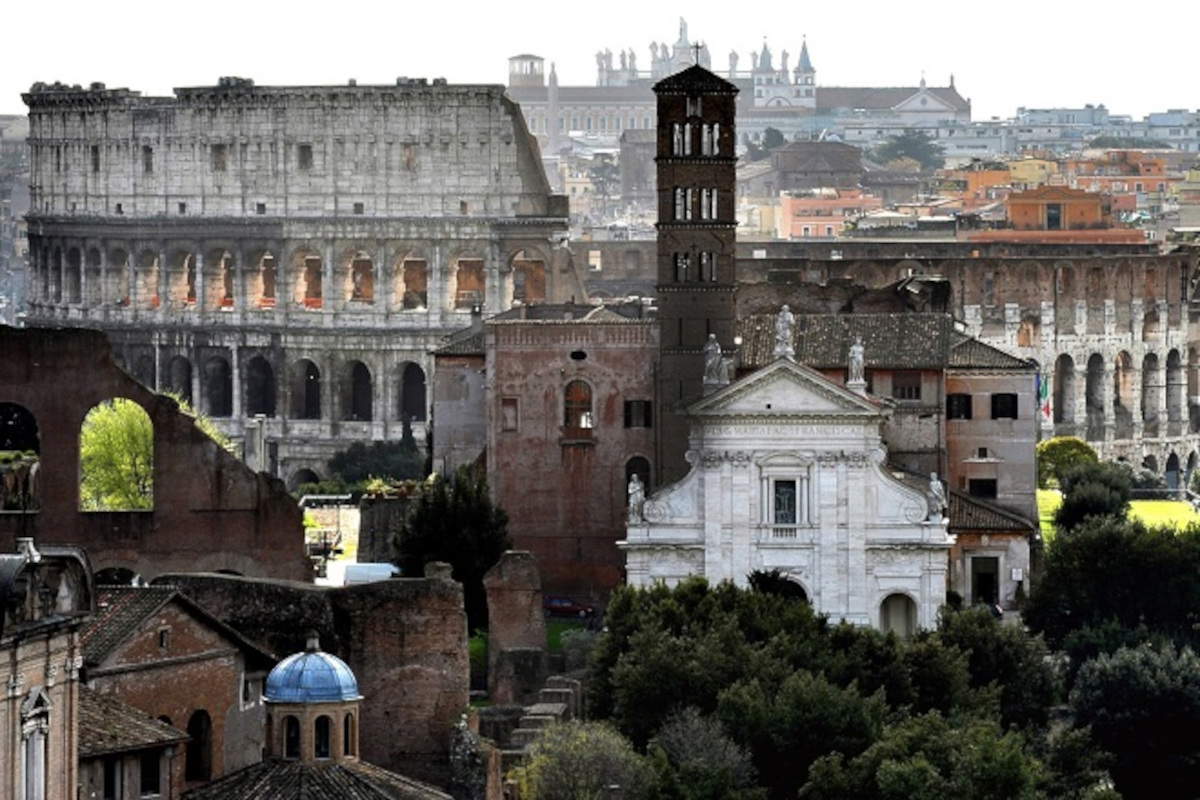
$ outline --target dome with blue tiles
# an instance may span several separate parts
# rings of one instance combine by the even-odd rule
[[[312,703],[361,700],[355,676],[346,663],[334,655],[320,651],[316,637],[310,637],[306,651],[289,656],[274,667],[267,678],[264,695],[267,701],[279,703]]]

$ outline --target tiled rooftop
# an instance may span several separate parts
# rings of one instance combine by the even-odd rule
[[[79,691],[79,754],[81,758],[158,748],[187,740],[187,734],[115,698],[81,687]]]
[[[185,793],[184,800],[332,800],[450,800],[450,796],[436,788],[360,761],[309,763],[272,759],[234,772],[205,786]]]

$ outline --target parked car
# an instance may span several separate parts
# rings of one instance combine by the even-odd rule
[[[594,615],[595,611],[593,606],[579,603],[568,597],[556,595],[545,595],[543,601],[544,612],[549,616],[572,617],[586,618]]]

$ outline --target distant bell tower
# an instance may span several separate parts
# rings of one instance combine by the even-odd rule
[[[686,472],[687,426],[681,412],[683,406],[700,398],[703,390],[704,346],[711,332],[725,353],[734,349],[736,273],[735,196],[736,181],[735,124],[737,86],[695,64],[658,82],[653,88],[657,98],[657,284],[660,331],[658,461],[659,484],[680,479]]]
[[[531,54],[521,54],[509,58],[509,79],[508,86],[513,87],[541,87],[545,85],[544,66],[544,58]]]

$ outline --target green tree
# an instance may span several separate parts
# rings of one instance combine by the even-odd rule
[[[610,787],[619,787],[621,797],[633,800],[646,797],[653,782],[653,774],[648,764],[619,733],[603,723],[574,720],[548,725],[529,747],[525,764],[514,771],[521,797],[531,800],[601,800],[609,795]]]
[[[426,482],[413,501],[404,523],[393,543],[403,575],[421,575],[425,565],[433,560],[451,563],[453,577],[463,584],[464,600],[470,630],[486,627],[487,615],[486,597],[482,582],[484,575],[512,545],[507,532],[507,513],[492,503],[485,478],[469,467],[461,467],[450,480],[435,476]]]
[[[355,442],[329,459],[328,466],[334,480],[339,480],[348,485],[362,484],[371,478],[378,478],[393,481],[420,479],[425,477],[425,458],[413,436],[410,424],[405,419],[401,440],[397,442],[374,441],[370,443]]]
[[[1096,463],[1099,459],[1094,449],[1082,439],[1072,436],[1058,436],[1038,442],[1036,448],[1038,483],[1040,488],[1052,488],[1060,486],[1060,476],[1067,469],[1081,463]]]
[[[153,508],[153,426],[148,414],[137,402],[124,398],[115,398],[93,407],[85,417],[80,434],[81,506],[86,510],[143,510]]]
[[[601,215],[606,212],[615,188],[619,186],[620,180],[620,171],[611,154],[607,153],[598,153],[594,157],[588,171],[588,176],[601,202]]]
[[[1049,710],[1057,695],[1057,679],[1053,668],[1048,662],[1048,651],[1042,639],[1028,634],[1022,626],[1006,625],[999,622],[986,609],[977,608],[943,614],[936,636],[944,643],[956,648],[967,655],[967,670],[972,688],[997,687],[999,694],[1001,721],[1005,726],[1015,725],[1022,728],[1041,727],[1046,724]]]
[[[1121,519],[1128,513],[1134,478],[1132,471],[1126,464],[1082,461],[1063,470],[1059,476],[1063,492],[1063,501],[1055,514],[1055,525],[1061,531],[1069,531],[1090,517],[1110,515]]]
[[[935,711],[890,725],[879,740],[859,755],[836,752],[816,760],[799,795],[807,800],[942,800],[947,797],[962,800],[1032,800],[1041,796],[1038,787],[1045,770],[1041,762],[1026,749],[1024,740],[1018,733],[1006,733],[992,720],[969,718],[953,722]]]
[[[656,800],[762,800],[766,795],[765,790],[755,786],[756,773],[749,752],[731,739],[716,718],[704,717],[695,707],[688,707],[670,717],[650,742],[649,753],[657,775]]]
[[[918,162],[924,170],[930,170],[942,167],[945,162],[943,148],[923,132],[915,130],[908,130],[901,134],[892,136],[874,151],[873,160],[884,164],[902,158],[910,158]]]
[[[1069,701],[1077,725],[1090,728],[1093,739],[1104,750],[1114,755],[1112,774],[1117,790],[1129,800],[1148,798],[1163,800],[1194,798],[1200,782],[1200,684],[1200,660],[1192,650],[1143,646],[1100,656],[1082,667]]]

